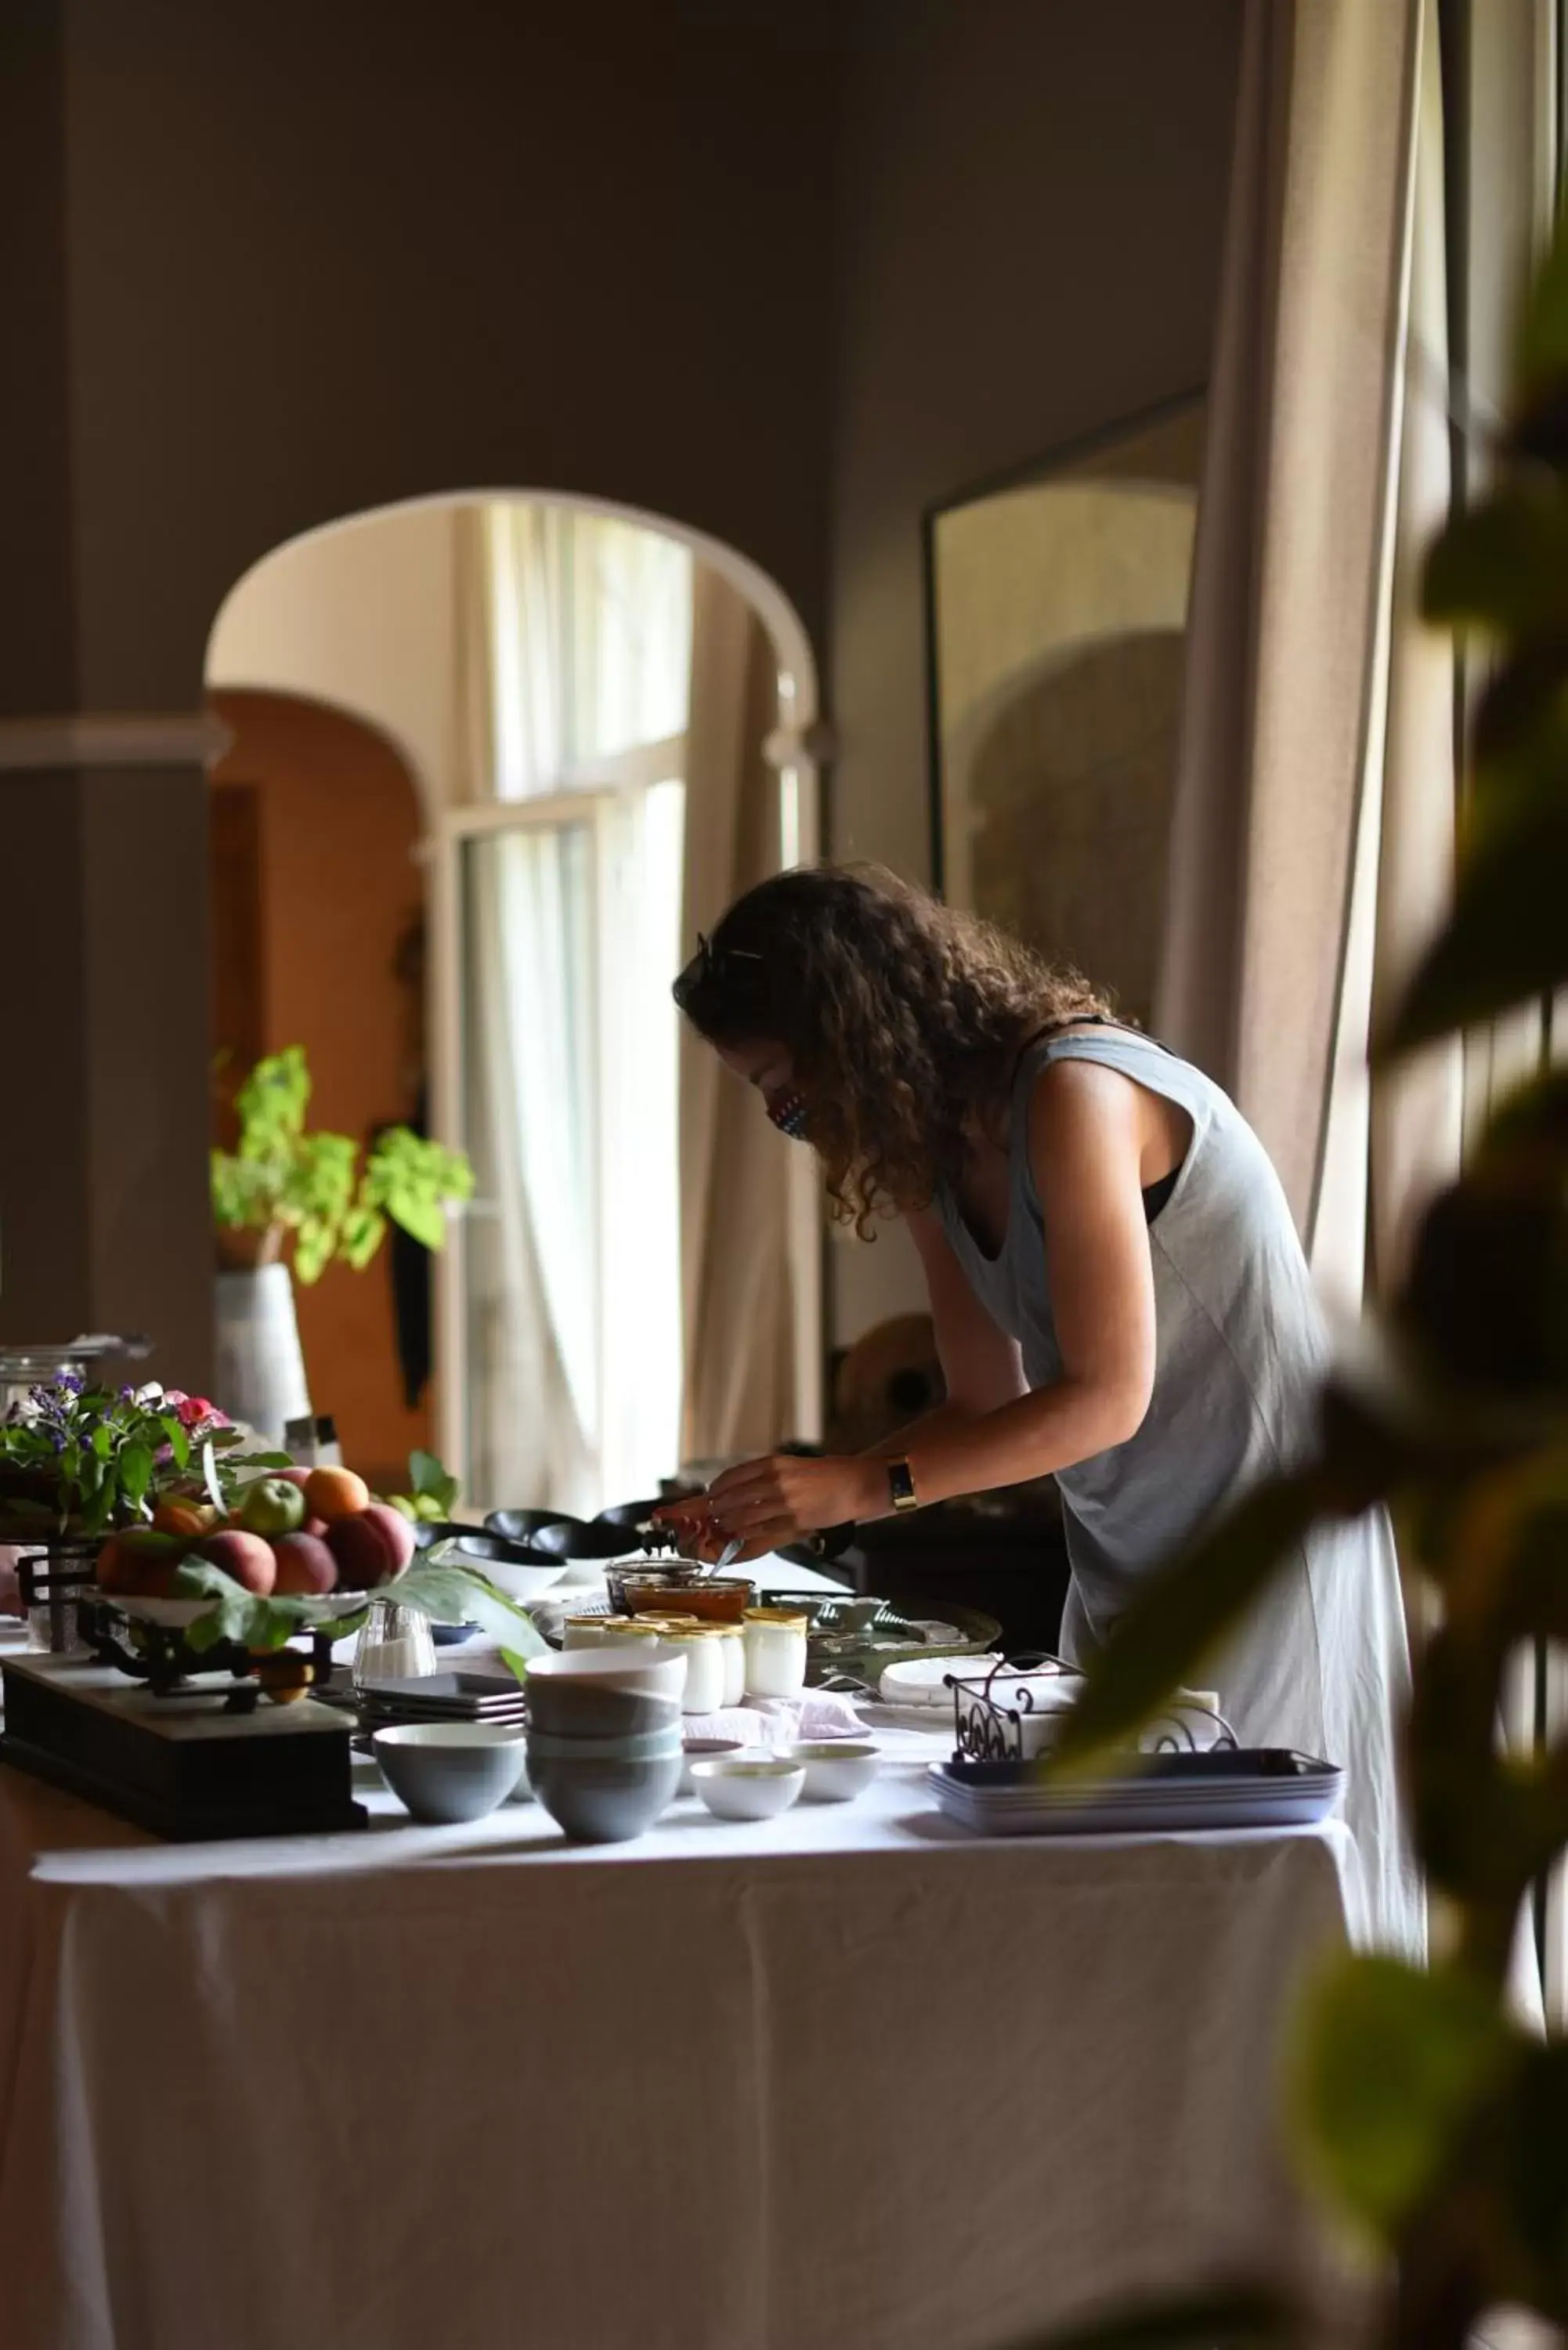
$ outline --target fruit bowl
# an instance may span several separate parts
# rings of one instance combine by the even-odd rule
[[[143,1596],[95,1589],[83,1594],[83,1597],[100,1607],[112,1609],[130,1620],[149,1623],[173,1629],[184,1629],[213,1612],[222,1602],[215,1594],[184,1597]],[[384,1589],[369,1591],[334,1591],[300,1600],[298,1619],[302,1629],[362,1612],[376,1599],[386,1595]]]

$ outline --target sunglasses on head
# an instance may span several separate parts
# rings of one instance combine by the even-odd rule
[[[716,950],[705,934],[698,933],[698,951],[679,974],[672,990],[677,1007],[684,1009],[691,996],[704,983],[713,980],[722,983],[729,978],[750,976],[733,972],[734,964],[754,965],[760,971],[764,965],[763,956],[742,949],[722,947]]]

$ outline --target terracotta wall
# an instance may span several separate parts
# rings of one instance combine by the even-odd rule
[[[258,858],[254,1035],[263,1052],[304,1044],[315,1082],[310,1123],[362,1138],[377,1126],[410,1114],[417,1038],[410,1032],[409,993],[392,972],[400,941],[423,898],[420,870],[411,855],[421,829],[413,785],[398,754],[369,727],[327,708],[279,694],[217,692],[213,705],[235,739],[213,776],[214,792],[254,790]],[[401,1488],[409,1449],[431,1441],[429,1397],[417,1411],[405,1407],[396,1358],[387,1247],[362,1274],[334,1265],[314,1285],[296,1289],[302,1341],[314,1404],[336,1415],[346,1458],[382,1490]],[[226,994],[233,1003],[238,974],[230,972]],[[231,899],[238,879],[219,886]]]

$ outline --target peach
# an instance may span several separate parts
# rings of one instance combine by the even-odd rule
[[[334,1467],[320,1467],[310,1471],[304,1488],[309,1514],[326,1520],[328,1524],[364,1513],[370,1502],[370,1492],[364,1480],[349,1470]]]
[[[327,1542],[337,1564],[339,1585],[346,1589],[371,1589],[388,1581],[406,1565],[413,1551],[413,1528],[387,1504],[373,1504],[355,1515],[340,1518],[327,1528]]]
[[[167,1596],[171,1591],[173,1575],[185,1552],[186,1544],[170,1533],[138,1525],[111,1536],[99,1550],[96,1569],[99,1586],[105,1591],[140,1596]]]
[[[315,1596],[331,1592],[337,1586],[338,1571],[337,1562],[327,1542],[301,1529],[278,1537],[273,1544],[276,1564],[275,1591],[281,1595]]]
[[[273,1547],[263,1536],[237,1529],[228,1529],[206,1537],[199,1546],[199,1555],[217,1566],[256,1596],[266,1596],[273,1591],[278,1565]]]

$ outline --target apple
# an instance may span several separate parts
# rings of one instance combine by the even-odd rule
[[[326,1540],[337,1564],[339,1586],[350,1589],[372,1589],[389,1580],[408,1565],[414,1549],[413,1529],[408,1521],[386,1504],[372,1504],[354,1515],[339,1518],[328,1526]]]
[[[299,1529],[306,1519],[306,1494],[299,1485],[281,1475],[263,1477],[245,1487],[239,1505],[238,1523],[245,1531],[266,1536],[286,1534]]]
[[[255,1532],[232,1528],[204,1538],[197,1555],[217,1566],[257,1597],[269,1596],[275,1586],[278,1564],[271,1544]]]
[[[276,1565],[275,1592],[296,1596],[318,1596],[332,1591],[337,1585],[338,1566],[332,1551],[325,1541],[303,1529],[283,1534],[273,1544]]]

